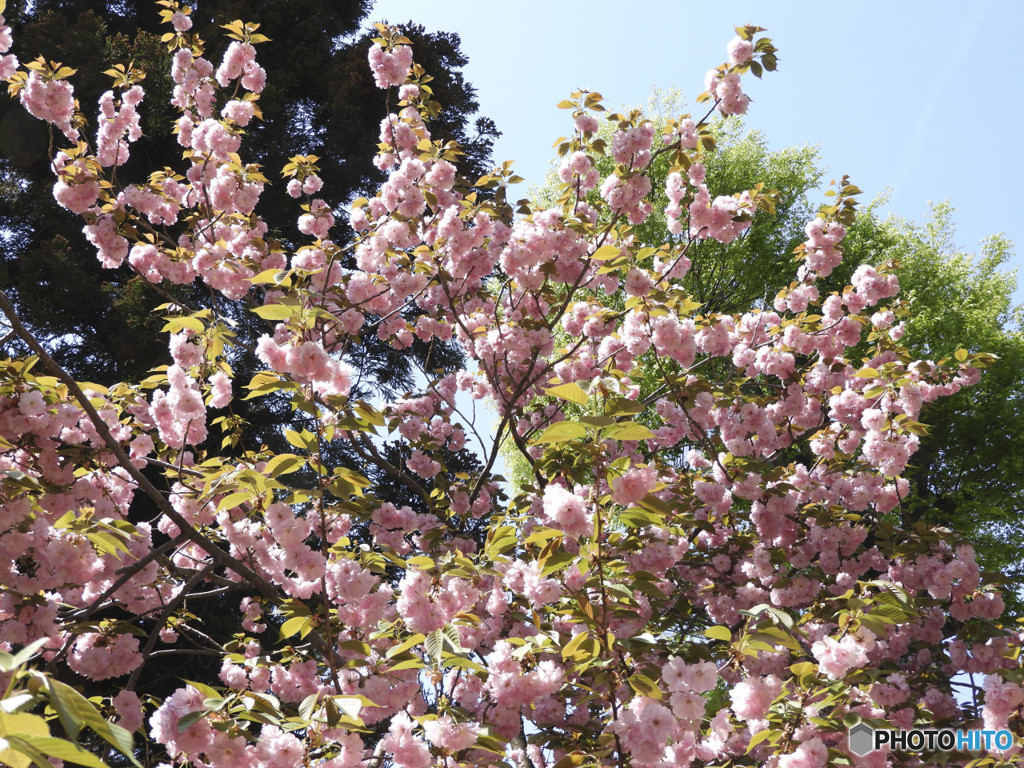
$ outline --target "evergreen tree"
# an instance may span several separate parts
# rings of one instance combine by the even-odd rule
[[[388,106],[365,65],[371,32],[359,30],[371,7],[365,0],[334,2],[327,0],[202,0],[193,12],[194,29],[214,46],[208,53],[215,61],[224,45],[219,27],[240,17],[260,23],[269,40],[260,55],[274,64],[275,75],[259,102],[267,119],[251,124],[244,161],[260,163],[273,186],[256,211],[270,226],[270,235],[288,245],[297,233],[279,172],[293,154],[318,155],[321,176],[339,208],[383,180],[364,148],[374,144]],[[0,285],[11,292],[28,324],[47,341],[57,360],[74,372],[105,371],[104,380],[140,380],[151,367],[166,362],[166,350],[156,341],[159,327],[150,310],[167,299],[126,267],[114,274],[100,268],[77,223],[62,214],[52,198],[51,144],[46,127],[33,120],[16,101],[0,97],[0,230],[5,240],[0,262]],[[168,52],[160,40],[158,9],[150,2],[46,1],[10,4],[7,15],[21,29],[14,52],[25,58],[37,53],[76,69],[75,91],[87,115],[111,80],[100,72],[127,60],[148,74],[142,113],[143,139],[135,145],[130,163],[118,170],[119,181],[139,181],[141,169],[181,166],[171,148],[147,139],[168,134],[173,120]],[[456,34],[428,32],[410,23],[404,30],[428,74],[437,99],[446,105],[431,125],[437,137],[458,140],[466,149],[461,171],[473,181],[488,170],[491,144],[499,133],[488,118],[472,118],[477,108],[474,91],[459,71],[466,63]],[[368,338],[365,386],[381,386],[386,393],[400,391],[411,382],[411,360]],[[196,305],[210,299],[165,285],[173,297]],[[337,242],[349,235],[343,219],[332,233]],[[331,100],[318,99],[325,81],[330,83]],[[94,137],[95,125],[84,129],[85,138]],[[457,360],[441,360],[436,351],[434,363],[452,364]]]

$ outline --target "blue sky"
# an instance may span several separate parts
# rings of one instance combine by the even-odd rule
[[[644,105],[655,87],[681,89],[690,100],[702,90],[705,71],[725,60],[725,46],[737,24],[754,23],[766,28],[779,49],[780,69],[760,81],[748,76],[747,93],[753,98],[746,125],[763,131],[773,148],[817,143],[830,178],[848,174],[869,199],[889,187],[891,198],[886,210],[920,222],[928,212],[928,202],[949,199],[957,209],[957,242],[964,250],[974,250],[982,237],[1004,231],[1016,244],[1013,266],[1024,266],[1024,225],[1018,188],[1024,178],[1024,152],[1021,147],[1024,88],[1020,84],[1020,31],[1024,26],[1024,3],[1017,0],[874,0],[845,4],[742,0],[722,4],[684,0],[634,0],[619,2],[567,0],[485,4],[463,0],[378,0],[372,20],[415,21],[428,29],[458,32],[470,61],[465,74],[477,89],[482,114],[493,117],[504,134],[495,147],[494,161],[513,160],[526,185],[541,183],[552,153],[552,143],[570,129],[569,113],[553,106],[578,87],[601,91],[610,107]]]

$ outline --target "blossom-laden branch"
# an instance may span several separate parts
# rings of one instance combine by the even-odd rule
[[[53,157],[57,202],[78,215],[105,268],[133,270],[169,297],[164,283],[205,286],[210,306],[167,304],[171,364],[142,382],[105,387],[73,381],[21,322],[11,301],[0,293],[0,308],[33,357],[0,362],[0,544],[5,552],[0,631],[6,650],[38,640],[51,666],[94,681],[131,676],[109,706],[171,764],[268,766],[621,766],[882,764],[851,752],[843,734],[854,722],[958,725],[975,713],[953,697],[950,677],[985,674],[981,714],[987,727],[1021,731],[1020,634],[1000,626],[1000,593],[983,584],[971,547],[939,531],[898,532],[889,519],[907,490],[900,475],[918,447],[924,405],[976,382],[991,356],[960,351],[951,361],[914,361],[902,346],[898,281],[888,266],[857,268],[845,290],[824,296],[824,280],[840,265],[859,190],[844,179],[806,231],[794,280],[776,299],[737,316],[703,313],[684,287],[694,242],[734,242],[778,197],[762,186],[712,199],[705,171],[713,145],[708,120],[747,110],[741,79],[775,69],[775,48],[759,27],[742,27],[707,82],[708,115],[671,120],[661,139],[642,113],[614,114],[611,142],[598,138],[601,95],[580,91],[560,106],[573,110],[574,133],[559,146],[561,190],[551,207],[515,216],[507,202],[508,164],[472,184],[458,175],[458,148],[431,138],[432,82],[400,32],[383,26],[368,55],[375,81],[390,92],[375,163],[388,177],[374,196],[353,202],[349,222],[356,234],[349,261],[331,238],[338,225],[312,156],[295,156],[283,170],[297,213],[294,252],[273,244],[255,208],[269,185],[258,166],[244,161],[246,127],[256,120],[267,73],[257,61],[258,25],[233,21],[219,66],[206,58],[185,7],[163,0],[183,165],[126,185],[117,174],[139,135],[140,73],[121,66],[100,102],[95,139],[76,103],[67,67],[0,57],[0,74],[27,109],[68,141]],[[459,347],[471,370],[425,371],[417,391],[375,404],[352,396],[353,364],[368,332],[401,351],[418,342]],[[291,449],[220,452],[209,431],[242,390],[297,414],[283,434]],[[487,427],[464,423],[465,399],[495,404],[498,434],[527,457],[532,477],[519,488],[497,476],[498,444],[466,462],[467,432],[482,438]],[[147,665],[180,652],[221,657],[217,679],[194,680],[161,699],[144,691]],[[658,247],[640,245],[636,230],[653,213],[651,163],[669,161],[665,214],[672,238]],[[125,755],[132,749],[101,715],[56,706],[70,739],[86,724]],[[195,619],[188,601],[239,599],[228,635]],[[248,349],[218,308],[231,301],[265,333]],[[248,381],[236,381],[232,355],[245,353],[267,366]],[[5,734],[15,750],[57,749],[43,734]],[[46,724],[27,710],[42,700],[30,692],[5,701],[4,711]],[[614,166],[602,180],[595,161],[603,156]]]

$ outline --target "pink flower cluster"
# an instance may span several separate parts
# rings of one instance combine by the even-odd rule
[[[865,632],[865,637],[861,638],[848,634],[838,641],[828,636],[814,643],[811,650],[822,672],[831,679],[842,679],[850,670],[865,666],[869,660],[867,654],[874,645],[874,636],[869,632]]]
[[[81,214],[93,207],[97,201],[100,191],[99,181],[89,168],[87,163],[81,159],[73,161],[65,152],[59,152],[54,160],[53,166],[59,180],[54,184],[53,195],[59,204],[74,213]]]
[[[754,201],[749,191],[732,196],[718,196],[712,202],[705,180],[706,171],[703,163],[695,162],[688,169],[685,182],[682,173],[672,171],[666,179],[666,192],[669,202],[665,209],[668,229],[672,234],[681,235],[683,228],[682,218],[685,202],[690,201],[686,207],[689,214],[689,237],[699,239],[712,238],[728,244],[746,230],[755,211]]]
[[[407,45],[399,45],[387,51],[378,43],[374,43],[369,50],[368,58],[377,88],[384,88],[401,85],[406,78],[412,63],[413,52],[411,47]]]
[[[744,192],[736,196],[717,196],[712,202],[706,185],[701,182],[697,186],[693,201],[689,206],[690,220],[690,237],[710,237],[722,243],[729,243],[741,234],[749,227],[754,211],[754,206],[749,192]]]
[[[646,167],[650,161],[651,155],[650,151],[655,130],[654,124],[648,121],[624,130],[615,131],[612,138],[612,155],[616,162],[628,169],[641,168]]]
[[[166,393],[160,389],[152,395],[151,412],[162,441],[169,446],[180,449],[187,445],[196,445],[205,440],[207,435],[206,410],[196,381],[190,377],[178,365],[172,365],[167,372],[170,388]]]
[[[140,86],[135,85],[122,94],[120,107],[115,106],[113,91],[106,91],[99,100],[100,114],[98,119],[97,142],[97,156],[101,165],[107,167],[123,165],[129,158],[128,142],[137,141],[142,135],[137,108],[143,98],[144,92]]]
[[[652,466],[646,467],[635,467],[628,470],[621,476],[613,479],[611,483],[613,490],[613,499],[616,503],[628,506],[637,502],[644,498],[657,485],[658,475],[657,468]]]
[[[59,80],[45,77],[34,69],[29,73],[25,86],[19,93],[20,102],[30,114],[44,121],[52,124],[62,131],[69,141],[77,142],[80,133],[72,124],[75,113],[75,103],[72,85],[66,80]]]
[[[15,73],[18,67],[19,63],[16,56],[8,53],[13,42],[10,28],[5,22],[3,15],[0,13],[0,54],[5,54],[0,56],[0,80],[9,80]]]
[[[233,41],[225,52],[221,65],[216,69],[215,78],[220,86],[226,88],[233,81],[240,78],[240,83],[242,87],[254,93],[262,93],[266,80],[266,74],[264,69],[255,62],[256,54],[255,48],[251,44]]]
[[[735,72],[722,73],[717,70],[710,70],[705,81],[705,89],[716,97],[718,110],[724,115],[740,115],[746,113],[750,100],[742,91],[741,80],[739,73]]]
[[[592,505],[584,498],[559,485],[551,483],[545,488],[543,499],[543,517],[545,524],[563,531],[567,534],[576,538],[593,535],[593,514]]]
[[[560,180],[578,189],[580,195],[584,194],[594,188],[597,184],[599,175],[589,156],[582,152],[577,151],[567,156],[558,167],[557,173]]]
[[[736,36],[728,43],[727,48],[730,65],[737,66],[747,63],[752,59],[754,48],[752,41],[746,40],[739,36]]]
[[[429,633],[449,623],[457,613],[470,610],[478,601],[481,593],[469,582],[459,577],[448,577],[439,585],[432,585],[430,576],[422,571],[409,570],[399,585],[399,594],[396,605],[398,611],[412,632]]]
[[[285,340],[288,332],[282,323],[274,338],[263,336],[259,339],[257,350],[258,357],[273,370],[293,376],[297,381],[312,385],[317,392],[323,395],[347,395],[351,387],[352,379],[352,369],[345,363],[331,357],[322,343],[314,340]]]
[[[142,663],[142,657],[139,651],[139,639],[129,634],[119,634],[109,638],[95,632],[82,634],[75,642],[68,657],[69,666],[77,673],[96,681],[128,674]]]

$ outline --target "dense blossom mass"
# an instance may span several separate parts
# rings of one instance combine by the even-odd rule
[[[573,113],[574,133],[560,145],[559,197],[550,209],[514,212],[507,200],[508,164],[477,181],[459,177],[457,148],[430,139],[430,82],[403,36],[383,26],[367,57],[378,87],[393,89],[375,163],[388,177],[374,197],[352,201],[346,220],[329,201],[312,156],[293,157],[278,185],[245,158],[245,137],[266,81],[255,24],[227,24],[230,43],[219,63],[205,58],[186,9],[164,0],[182,166],[124,186],[116,176],[139,136],[140,74],[120,67],[93,120],[80,114],[68,71],[41,59],[24,66],[5,54],[0,72],[24,107],[67,139],[53,157],[56,201],[78,215],[103,267],[133,271],[155,287],[193,284],[249,308],[259,341],[246,346],[216,310],[165,304],[171,363],[141,382],[107,388],[72,381],[21,324],[9,299],[0,295],[7,322],[33,355],[0,362],[0,644],[3,675],[8,690],[0,749],[85,761],[72,742],[52,737],[37,707],[48,698],[68,740],[91,735],[132,758],[132,732],[154,764],[229,767],[624,766],[655,768],[733,764],[805,768],[969,763],[973,756],[850,750],[848,727],[964,727],[1024,732],[1020,629],[1001,625],[1001,594],[983,583],[972,548],[941,531],[899,531],[893,525],[929,403],[977,382],[987,356],[958,353],[954,360],[913,360],[899,344],[906,310],[891,269],[859,266],[844,290],[828,289],[860,191],[843,181],[806,230],[792,284],[775,298],[738,315],[706,314],[682,287],[695,241],[732,242],[773,207],[770,189],[712,191],[706,178],[710,118],[745,112],[742,77],[775,69],[775,48],[756,26],[739,28],[725,62],[707,76],[706,114],[672,120],[661,135],[641,113],[608,115],[617,128],[609,144],[597,137],[602,97],[582,90],[561,105]],[[401,350],[415,343],[457,345],[472,364],[457,374],[423,370],[421,389],[389,402],[351,398],[359,349],[369,333]],[[289,453],[236,449],[231,406],[242,396],[290,404]],[[165,698],[147,690],[145,670],[160,653],[201,650],[220,658],[219,680],[183,682]],[[634,231],[655,209],[649,165],[663,154],[674,164],[664,189],[671,240],[656,248],[638,246]],[[234,638],[209,638],[188,607],[215,594],[238,602]],[[359,471],[329,464],[339,440],[418,500],[400,505]],[[254,211],[263,196],[296,208],[295,248],[283,246]],[[530,478],[514,487],[494,472],[500,444],[522,456]],[[117,680],[120,692],[96,705],[66,682]],[[496,409],[495,434],[470,418],[479,399]],[[468,450],[482,457],[474,471],[448,471],[451,457]],[[237,380],[232,369],[243,356],[265,367],[250,380]],[[991,764],[1021,764],[1017,746],[990,750]],[[600,179],[594,158],[612,157],[615,171]],[[334,242],[347,224],[357,235],[350,249]],[[156,516],[146,523],[130,511],[149,506]]]

